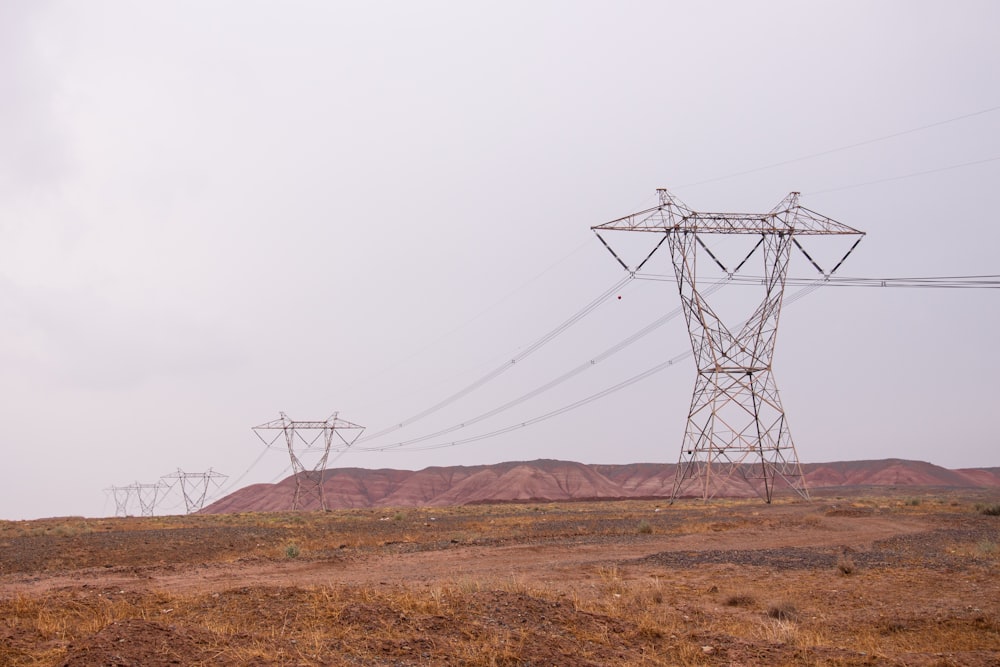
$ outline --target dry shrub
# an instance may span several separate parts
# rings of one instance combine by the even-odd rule
[[[890,634],[903,632],[907,630],[906,623],[900,619],[892,619],[885,622],[882,626],[882,630],[883,634]]]
[[[613,594],[620,595],[624,593],[627,588],[617,565],[599,567],[597,571],[602,581],[607,592]]]
[[[662,590],[656,588],[650,592],[650,599],[652,603],[657,604],[662,604],[664,600]]]
[[[853,574],[856,569],[853,559],[849,553],[844,553],[838,558],[837,569],[841,574],[847,576]]]
[[[727,597],[725,601],[725,605],[735,607],[746,607],[753,606],[756,602],[755,598],[750,594],[745,592],[738,592]]]
[[[797,615],[797,610],[793,604],[787,601],[783,601],[769,606],[766,614],[771,618],[782,621],[794,621]]]
[[[981,505],[977,506],[981,514],[989,516],[1000,516],[1000,503],[994,503],[987,505]]]

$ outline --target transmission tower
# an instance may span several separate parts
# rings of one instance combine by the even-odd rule
[[[111,492],[114,498],[116,506],[116,516],[130,516],[129,511],[133,499],[137,502],[142,516],[153,516],[159,497],[160,491],[169,487],[162,482],[152,483],[152,484],[136,482],[126,486],[111,486],[106,490]]]
[[[284,412],[280,412],[280,418],[252,428],[258,437],[269,447],[283,438],[288,451],[295,480],[295,489],[291,510],[307,509],[315,504],[324,511],[328,509],[323,486],[328,458],[331,450],[340,451],[350,448],[365,428],[339,418],[337,411],[324,421],[296,421],[289,419]],[[303,464],[301,455],[305,453],[319,453],[318,461],[310,468]],[[345,431],[351,436],[345,438]]]
[[[793,192],[768,213],[704,213],[692,211],[664,189],[658,189],[659,205],[592,228],[617,261],[634,276],[665,241],[669,251],[698,371],[670,502],[683,495],[695,495],[707,500],[725,492],[735,478],[745,481],[769,504],[777,479],[808,500],[808,492],[774,379],[772,361],[791,248],[796,246],[825,279],[837,270],[865,234],[798,205],[799,193]],[[764,292],[762,301],[745,321],[727,325],[708,302],[699,259],[713,270],[718,266],[725,281],[744,269],[755,254],[762,260],[763,272],[760,282]],[[637,267],[631,269],[599,234],[607,230],[653,233],[663,237]],[[858,237],[831,270],[825,271],[800,243],[801,236],[838,235]],[[748,235],[750,251],[729,268],[713,253],[705,239],[706,235]]]
[[[113,485],[104,491],[110,492],[115,502],[116,507],[115,516],[119,516],[124,517],[128,516],[128,508],[129,502],[132,492],[132,486],[117,486]]]
[[[137,498],[139,503],[142,516],[153,516],[155,512],[155,508],[159,498],[160,491],[168,488],[163,482],[151,483],[139,483],[137,482],[130,486]]]
[[[216,472],[209,468],[207,472],[197,473],[184,472],[179,467],[175,473],[165,475],[160,479],[177,479],[183,496],[186,510],[188,514],[202,510],[211,486],[217,488],[222,484],[221,480],[227,478],[227,475]]]

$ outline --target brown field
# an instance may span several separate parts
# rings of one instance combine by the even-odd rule
[[[753,500],[677,503],[641,501],[532,504],[106,519],[67,518],[0,523],[0,665],[783,665],[999,665],[1000,656],[1000,518],[980,511],[1000,499],[992,492],[870,492],[821,496],[810,503],[781,499],[769,506]]]

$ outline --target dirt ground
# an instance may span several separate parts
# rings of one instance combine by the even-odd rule
[[[745,500],[669,504],[653,501],[491,505],[470,507],[101,519],[61,518],[27,522],[0,522],[0,665],[799,665],[1000,665],[1000,518],[980,511],[1000,500],[985,494],[909,490],[907,494],[882,491],[823,496],[808,502],[780,499],[771,505]]]

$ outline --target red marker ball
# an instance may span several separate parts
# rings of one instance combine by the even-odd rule
[[[618,295],[618,300],[621,300],[622,297],[620,296],[622,295]]]

